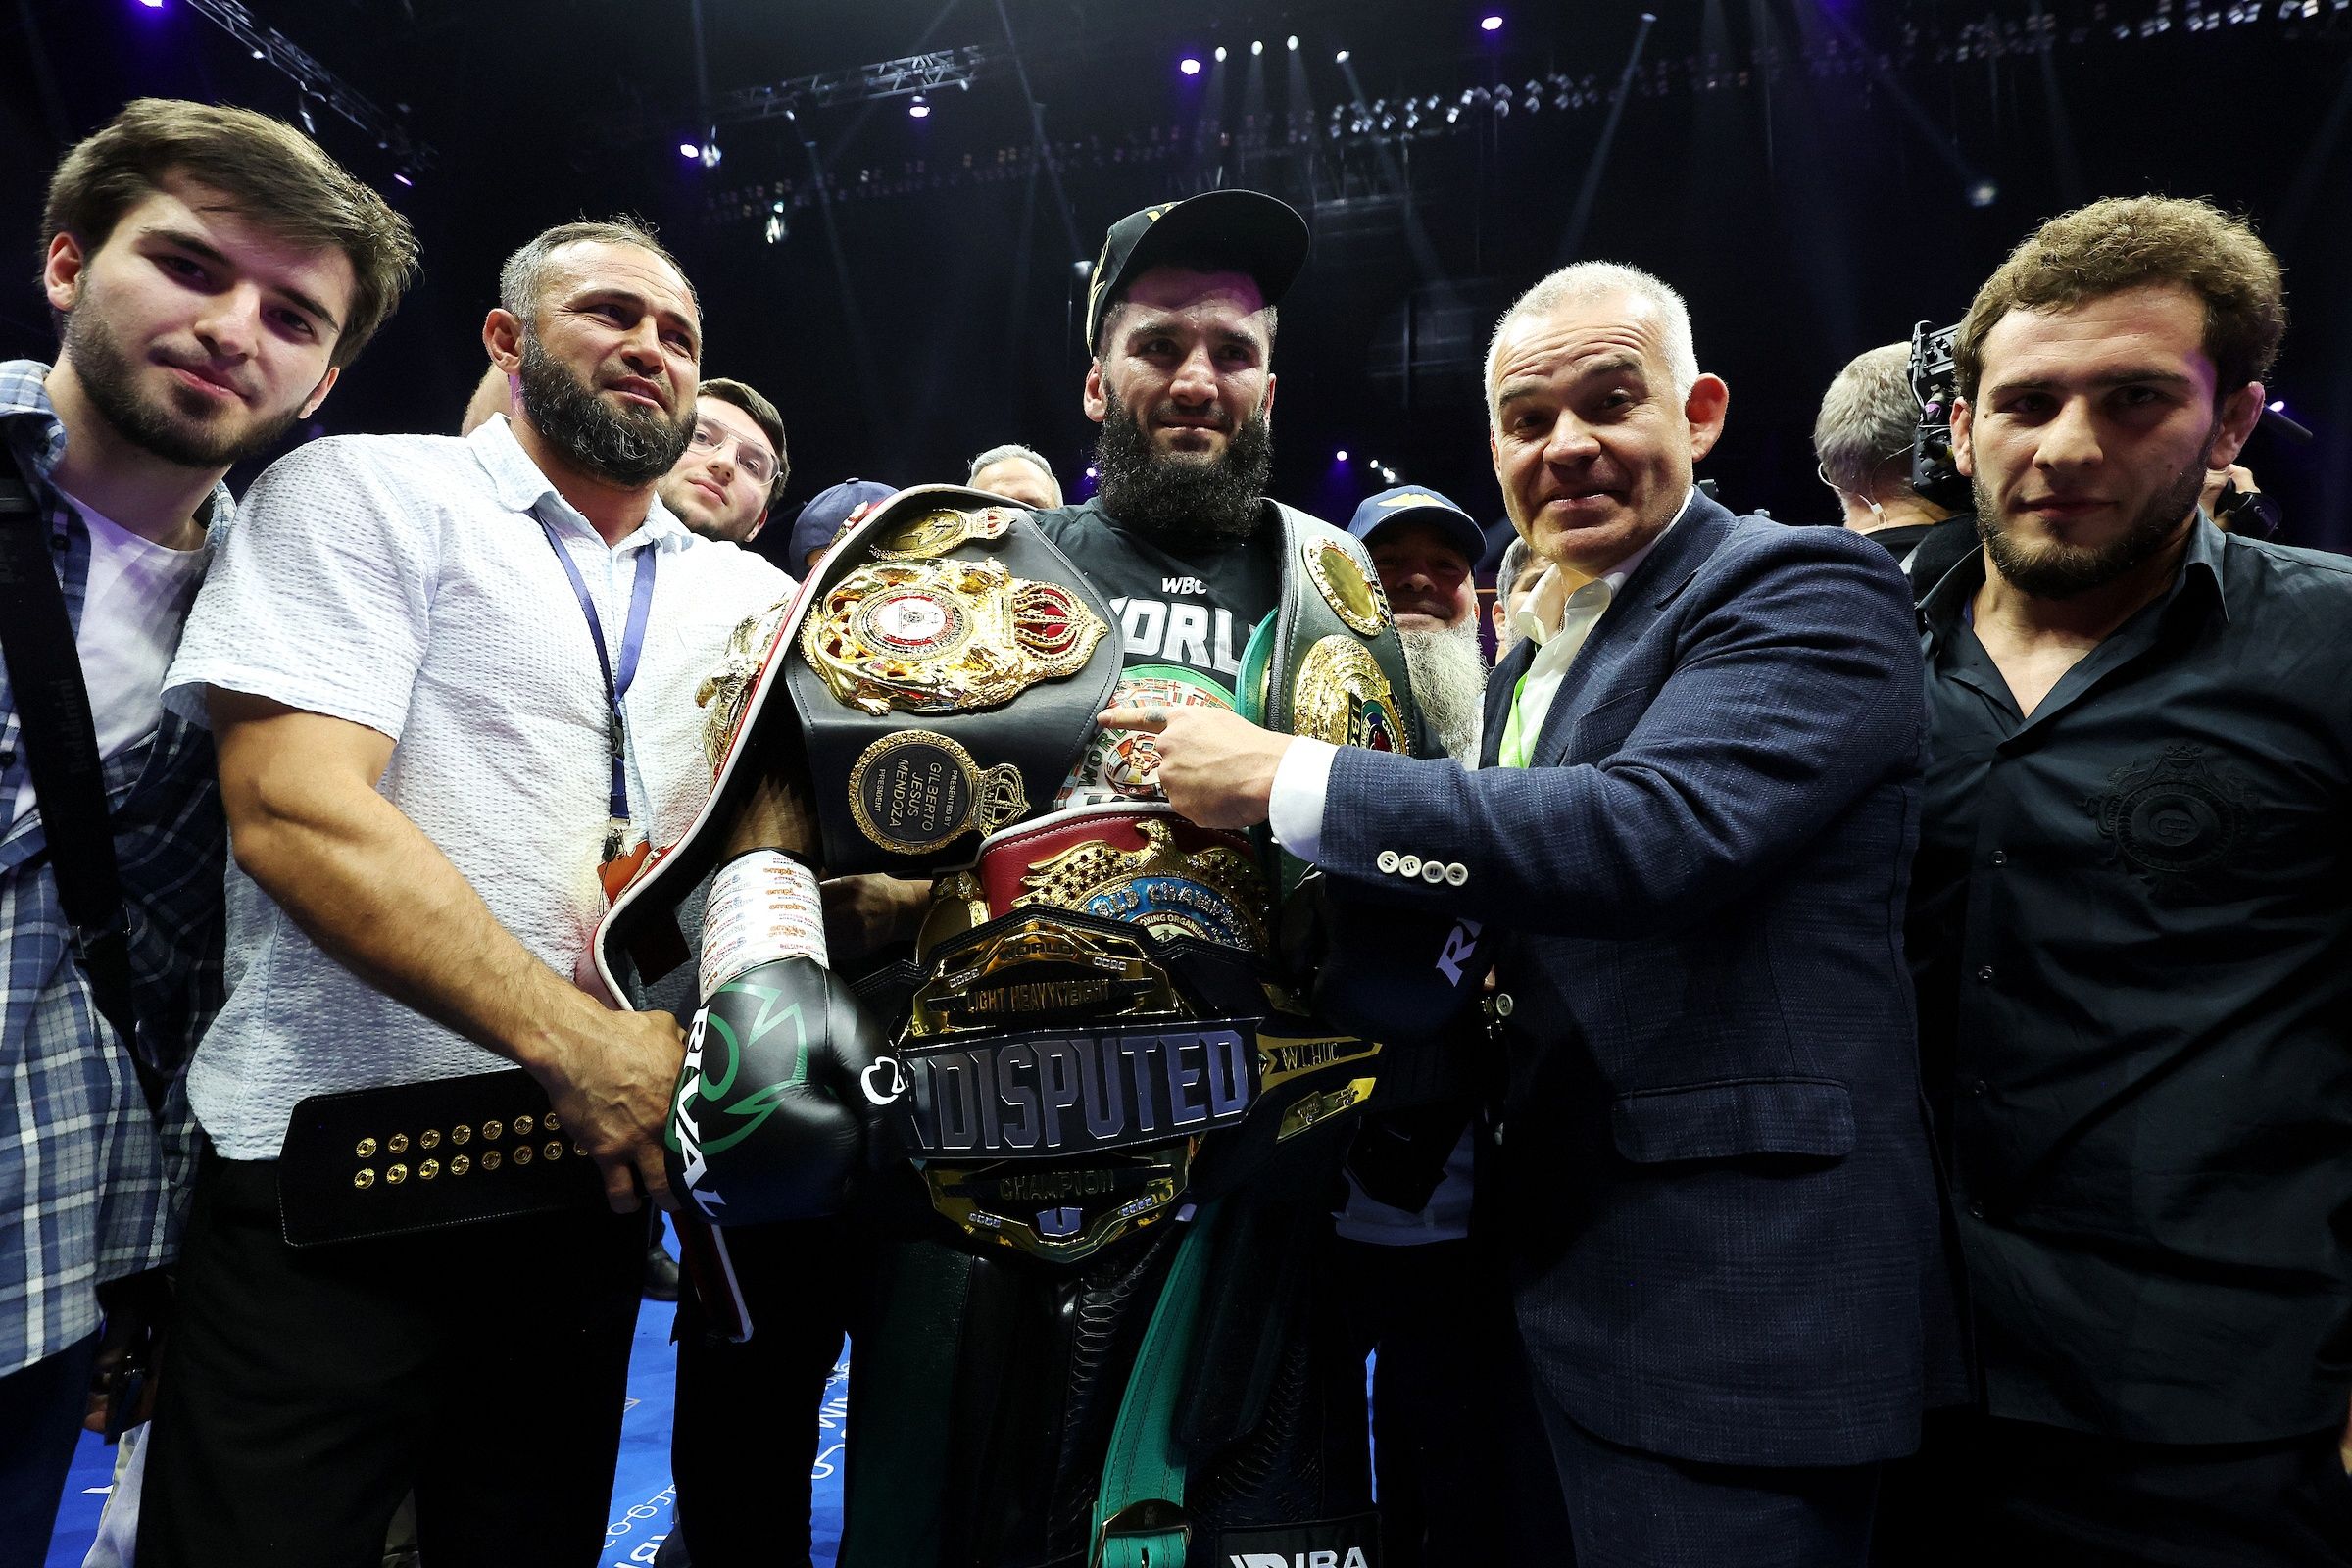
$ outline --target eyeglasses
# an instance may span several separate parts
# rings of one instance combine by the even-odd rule
[[[729,446],[733,447],[733,461],[758,486],[765,487],[772,479],[776,468],[775,458],[763,447],[752,445],[745,439],[733,437],[717,426],[698,419],[689,441],[690,450],[709,455],[722,454]]]

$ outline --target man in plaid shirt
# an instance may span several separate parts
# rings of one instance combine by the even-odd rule
[[[407,222],[299,132],[257,113],[144,99],[66,155],[50,186],[44,219],[45,287],[62,338],[56,364],[0,362],[0,448],[37,506],[36,516],[0,515],[0,527],[40,527],[51,546],[91,705],[130,941],[136,1042],[125,1044],[102,1018],[64,917],[12,688],[0,671],[0,1568],[41,1561],[100,1351],[101,1291],[170,1259],[197,1136],[176,1074],[221,998],[224,834],[209,734],[162,708],[161,684],[211,550],[210,524],[232,514],[223,476],[234,463],[269,450],[317,406],[397,301],[415,266]],[[131,1050],[166,1087],[160,1114],[151,1109]],[[110,1353],[123,1327],[120,1310],[109,1315]]]

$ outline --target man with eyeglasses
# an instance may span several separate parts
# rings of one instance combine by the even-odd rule
[[[694,426],[685,454],[656,487],[662,502],[694,532],[706,538],[751,547],[783,491],[790,473],[780,413],[767,398],[744,382],[723,378],[703,381],[695,409]]]

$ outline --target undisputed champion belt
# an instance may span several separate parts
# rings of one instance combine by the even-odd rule
[[[937,1209],[970,1233],[1045,1256],[1073,1260],[1165,1215],[1189,1188],[1202,1138],[1270,1149],[1362,1103],[1372,1091],[1379,1044],[1319,1029],[1288,1004],[1270,966],[1271,903],[1248,839],[1199,826],[1152,803],[1065,810],[991,836],[972,869],[942,880],[917,954],[923,977],[913,995],[906,1037],[887,1066],[902,1142],[923,1167]]]

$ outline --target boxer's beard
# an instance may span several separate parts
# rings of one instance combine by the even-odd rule
[[[2128,529],[2103,546],[2087,547],[2053,543],[2030,546],[2012,534],[1983,477],[1973,480],[1978,531],[2000,577],[2034,598],[2063,601],[2108,585],[2163,551],[2198,498],[2208,471],[2209,438],[2205,451],[2142,508]]]
[[[1109,399],[1096,452],[1101,497],[1109,515],[1163,545],[1229,542],[1250,537],[1256,527],[1271,464],[1270,431],[1262,410],[1236,425],[1220,458],[1204,461],[1171,458],[1153,451],[1150,435],[1116,397]]]
[[[613,407],[567,366],[548,355],[533,333],[524,332],[519,372],[521,410],[533,428],[579,467],[613,484],[632,488],[653,482],[671,469],[687,450],[693,427],[692,407],[675,416],[656,409]]]
[[[1398,628],[1416,702],[1428,725],[1449,756],[1467,765],[1475,765],[1478,755],[1487,674],[1474,618],[1467,617],[1456,625],[1426,630]]]

